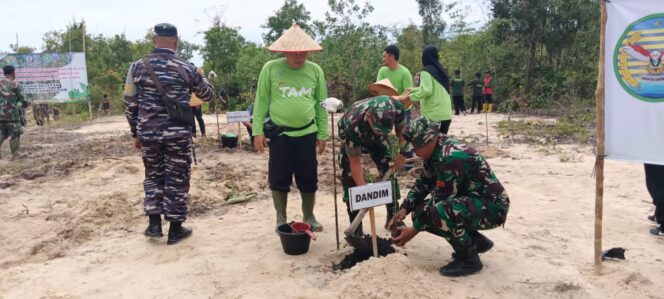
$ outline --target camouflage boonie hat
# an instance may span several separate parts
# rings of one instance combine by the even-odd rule
[[[439,124],[432,122],[428,120],[424,117],[419,117],[419,118],[410,122],[402,134],[406,141],[412,144],[413,148],[417,149],[424,146],[435,139],[439,133]]]
[[[373,120],[373,128],[377,133],[381,133],[385,135],[389,134],[392,130],[395,121],[396,113],[394,105],[390,99],[386,96],[379,96],[371,99],[367,104],[370,107],[368,112],[370,116]]]

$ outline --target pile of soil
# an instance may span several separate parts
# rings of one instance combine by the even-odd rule
[[[353,252],[345,256],[342,261],[337,264],[333,264],[333,270],[337,271],[342,270],[350,269],[351,268],[360,262],[367,260],[373,256],[372,249],[366,251],[366,246],[358,246],[362,248],[354,248]],[[377,242],[378,256],[383,257],[396,252],[396,249],[392,246],[392,242],[388,239],[377,237]],[[371,248],[372,241],[371,239],[371,235],[366,235],[357,241],[370,245],[367,247]]]

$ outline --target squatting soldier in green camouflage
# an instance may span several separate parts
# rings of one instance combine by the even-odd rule
[[[488,230],[504,224],[509,207],[509,198],[485,159],[476,149],[439,133],[436,125],[431,123],[424,118],[419,118],[411,123],[403,132],[404,139],[412,144],[417,155],[423,159],[425,171],[416,182],[401,206],[400,210],[391,221],[390,226],[394,227],[395,222],[403,220],[407,214],[412,212],[413,227],[399,227],[400,235],[393,239],[398,246],[403,246],[422,230],[445,238],[454,248],[453,261],[439,270],[440,274],[446,276],[460,276],[472,274],[481,270],[483,266],[478,255],[489,250],[494,244],[477,230]],[[431,198],[424,200],[429,193]]]
[[[386,96],[379,96],[355,102],[346,112],[338,124],[339,135],[342,140],[342,145],[339,155],[340,167],[342,171],[341,180],[344,191],[344,200],[351,223],[358,213],[351,211],[348,199],[349,188],[365,184],[363,167],[361,161],[362,150],[368,152],[379,170],[379,176],[382,178],[389,168],[391,160],[390,153],[389,135],[394,125],[398,136],[406,125],[404,110],[400,103],[392,100]],[[396,204],[387,205],[388,218],[385,227],[395,213]],[[361,224],[355,234],[362,235],[362,229]],[[398,186],[395,192],[397,200],[399,196]],[[395,182],[396,187],[399,184]]]
[[[4,78],[0,80],[0,147],[7,137],[10,139],[10,149],[13,157],[16,157],[20,146],[20,136],[23,134],[21,122],[23,111],[28,106],[28,102],[25,100],[21,86],[15,80],[15,67],[8,65],[3,67]]]

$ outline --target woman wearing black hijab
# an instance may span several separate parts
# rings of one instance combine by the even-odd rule
[[[445,68],[443,68],[438,59],[438,49],[434,46],[426,46],[423,51],[422,56],[423,70],[415,75],[414,85],[416,86],[402,95],[398,99],[408,105],[408,100],[416,102],[420,102],[420,114],[424,117],[431,121],[440,123],[440,132],[447,134],[448,132],[452,117],[452,109],[451,98],[449,92],[450,79]]]

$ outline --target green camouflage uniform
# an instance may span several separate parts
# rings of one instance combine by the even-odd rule
[[[24,97],[22,88],[17,82],[3,78],[0,82],[0,147],[6,138],[10,138],[10,143],[11,153],[15,156],[20,146],[20,137],[23,132],[21,122],[23,111],[28,105],[28,103]]]
[[[458,245],[465,246],[470,244],[469,231],[485,230],[494,228],[504,224],[509,207],[509,198],[485,159],[477,150],[456,140],[437,133],[435,126],[428,128],[432,124],[421,118],[410,125],[403,133],[405,138],[416,148],[423,146],[438,136],[438,143],[430,159],[424,162],[425,171],[415,184],[400,207],[411,213],[414,227],[420,231],[425,230],[444,238],[454,246]],[[431,194],[430,198],[425,200],[427,194]]]
[[[344,191],[343,199],[348,208],[348,189],[357,185],[352,177],[349,160],[349,156],[357,157],[362,155],[362,151],[368,152],[378,169],[380,179],[386,173],[390,166],[391,159],[390,152],[389,135],[393,126],[400,132],[406,125],[404,109],[401,103],[391,100],[386,96],[375,97],[355,102],[346,112],[339,122],[338,127],[339,136],[343,142],[339,154],[340,167],[342,171],[341,180]],[[388,214],[392,216],[396,206],[391,204],[387,206]],[[400,196],[398,185],[395,178],[395,197],[397,200]],[[367,120],[370,116],[374,121],[374,128],[381,132],[375,132]]]

